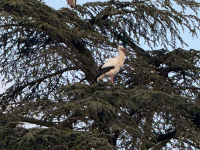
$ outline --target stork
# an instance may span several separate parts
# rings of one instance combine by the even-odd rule
[[[125,60],[125,55],[126,51],[124,47],[120,45],[121,46],[118,46],[119,55],[117,57],[109,59],[109,60],[105,62],[105,64],[100,67],[98,71],[98,73],[96,77],[97,82],[104,79],[105,77],[109,76],[111,77],[111,81],[112,85],[114,83],[113,80],[113,76],[117,73],[118,73],[120,69],[123,65]]]
[[[67,5],[68,3],[70,7],[73,8],[76,6],[76,0],[67,0]]]

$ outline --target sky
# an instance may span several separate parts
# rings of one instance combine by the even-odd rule
[[[190,32],[187,30],[185,30],[184,33],[181,33],[181,36],[185,42],[190,46],[188,47],[182,47],[181,43],[176,46],[179,47],[186,49],[191,49],[200,50],[200,36],[199,38],[195,37],[192,37],[192,35],[188,33]],[[51,7],[58,10],[59,9],[63,7],[67,7],[67,1],[65,0],[44,0],[45,4],[46,4]],[[107,1],[105,0],[77,0],[77,4],[81,5],[87,2],[103,1]],[[0,93],[4,92],[6,88],[10,86],[11,84],[6,85],[8,86],[0,86]],[[150,49],[147,45],[143,44],[141,45],[137,45],[139,46],[146,50],[150,50]],[[198,35],[200,35],[200,31],[199,30]],[[161,47],[156,48],[159,49],[163,47]],[[200,11],[199,13],[199,18],[200,16]],[[187,12],[190,13],[190,11]]]

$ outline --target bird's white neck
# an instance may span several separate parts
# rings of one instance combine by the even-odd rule
[[[122,67],[125,60],[125,55],[123,51],[121,50],[119,50],[119,55],[117,57],[118,61],[119,59],[120,65]]]
[[[125,55],[123,51],[121,50],[119,50],[119,55],[117,56],[124,57],[125,57]]]

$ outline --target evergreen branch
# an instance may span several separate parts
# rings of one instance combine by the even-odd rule
[[[143,128],[143,133],[142,140],[143,138],[142,142],[143,140],[141,147],[143,149],[150,148],[148,144],[148,142],[147,142],[150,137],[150,135],[152,128],[153,120],[154,112],[149,112],[151,113],[146,114],[145,118],[146,118],[145,124]]]
[[[151,41],[155,46],[160,41],[166,47],[167,44],[171,45],[174,49],[176,43],[175,39],[172,39],[172,44],[169,43],[166,37],[167,33],[167,30],[183,44],[188,45],[182,39],[179,34],[180,34],[180,30],[178,29],[177,24],[182,26],[183,30],[186,26],[194,36],[196,32],[196,29],[200,31],[200,27],[195,25],[193,21],[199,22],[200,20],[197,16],[193,15],[185,15],[181,12],[179,12],[171,7],[171,3],[165,5],[169,6],[168,7],[163,6],[162,2],[158,2],[152,3],[151,1],[147,2],[141,1],[143,2],[126,2],[112,1],[106,2],[99,2],[93,3],[93,7],[100,7],[98,14],[95,8],[91,8],[96,16],[92,16],[89,22],[93,25],[97,25],[102,31],[105,35],[109,32],[112,32],[113,28],[108,27],[109,23],[113,23],[113,26],[117,28],[116,31],[122,30],[123,27],[117,22],[121,21],[114,21],[109,18],[117,18],[118,15],[121,15],[120,20],[126,23],[125,27],[129,28],[130,34],[134,34],[134,37],[139,41],[139,36],[144,38],[146,42],[150,45]],[[189,3],[184,5],[191,7],[195,11],[198,7],[196,2],[189,4]],[[157,3],[161,5],[162,9],[164,7],[164,10],[157,8]],[[85,9],[84,13],[91,14],[90,10]],[[145,28],[149,27],[151,31],[149,33]],[[139,29],[135,26],[139,23]],[[191,24],[193,25],[194,29],[191,28]],[[107,3],[108,7],[102,7],[106,5]],[[131,9],[129,8],[126,9],[126,7],[131,7]],[[153,37],[151,33],[155,34]],[[152,37],[155,39],[151,40],[151,38]],[[82,6],[88,6],[87,4]],[[134,15],[129,19],[131,15]],[[163,30],[159,30],[160,27]],[[142,29],[142,32],[139,30]],[[171,9],[171,11],[168,10]]]
[[[162,134],[156,137],[156,139],[150,141],[150,142],[154,142],[156,145],[153,147],[151,148],[154,150],[161,149],[165,146],[166,146],[167,143],[173,138],[174,138],[174,136],[176,132],[176,130],[172,131],[171,131],[164,134]],[[148,148],[148,149],[152,147],[151,146],[149,147]]]
[[[172,131],[171,131],[164,134],[160,135],[156,138],[156,142],[158,143],[167,139],[171,139],[174,138],[175,133],[176,135],[176,130]]]
[[[160,75],[164,77],[168,77],[168,74],[173,71],[176,72],[181,71],[184,69],[181,67],[163,67],[155,70],[159,72],[159,76]],[[159,64],[159,67],[161,63],[162,65],[162,62],[161,62],[156,65],[158,66]]]
[[[17,23],[12,23],[14,24],[6,24],[0,25],[0,27],[11,27],[16,26],[17,27],[26,25],[22,23],[15,24]]]
[[[189,145],[190,145],[196,148],[200,149],[200,144],[198,143],[194,144],[194,143],[185,138],[182,140],[182,141],[188,144]],[[197,144],[198,144],[198,145],[197,146]]]
[[[179,86],[179,88],[175,87],[174,89],[179,90],[184,90],[189,89],[196,90],[200,90],[200,88],[196,87],[187,87]]]
[[[82,56],[78,58],[82,65],[83,70],[82,70],[85,74],[89,83],[92,84],[96,83],[95,79],[96,75],[96,71],[97,67],[94,59],[91,53],[86,47],[82,39],[84,38],[88,38],[87,34],[88,32],[84,30],[89,30],[88,28],[84,29],[83,28],[84,26],[79,25],[74,22],[76,21],[80,22],[78,23],[81,24],[87,23],[85,21],[78,16],[75,12],[68,9],[60,11],[58,11],[51,9],[47,6],[35,1],[35,2],[34,5],[29,5],[34,2],[33,0],[30,3],[24,2],[26,4],[19,3],[17,2],[18,7],[12,7],[12,2],[7,3],[6,7],[2,4],[0,2],[0,5],[4,6],[4,11],[9,12],[11,12],[18,17],[19,17],[17,13],[20,12],[24,15],[28,17],[32,17],[32,21],[33,19],[35,21],[31,23],[31,28],[34,28],[39,29],[47,35],[63,43],[69,47],[67,48],[71,48],[75,55],[77,56],[81,54]],[[73,24],[76,28],[72,28],[66,24],[68,23]],[[72,32],[77,33],[83,32],[83,34],[72,34]],[[34,8],[31,7],[36,5],[36,3],[38,7]],[[29,11],[30,10],[34,11],[32,13],[28,13]],[[47,10],[50,11],[50,14],[46,12]],[[65,13],[68,12],[67,18],[65,14]],[[28,10],[22,12],[19,10]],[[91,31],[96,33],[92,28]],[[21,86],[19,90],[21,90],[22,87]],[[23,12],[28,12],[24,14],[23,13]],[[72,15],[68,16],[70,13]],[[12,8],[14,9],[10,9],[10,7]],[[45,6],[45,10],[44,9]]]
[[[71,124],[74,124],[76,122],[77,118],[73,117],[71,117],[68,119],[61,121],[63,122],[58,122],[46,121],[42,120],[29,117],[26,117],[17,115],[16,118],[17,116],[18,121],[29,123],[30,123],[42,126],[49,127],[54,127],[58,129],[68,128],[73,130],[73,125]]]
[[[19,121],[23,122],[30,123],[42,126],[49,127],[53,127],[58,128],[58,127],[57,123],[44,121],[37,119],[28,117],[18,116],[17,116],[19,120]]]
[[[97,82],[95,80],[97,67],[93,57],[91,53],[85,46],[81,40],[76,41],[73,39],[69,40],[71,41],[66,40],[66,38],[62,36],[58,36],[58,37],[60,40],[60,42],[62,42],[66,44],[72,51],[75,56],[76,54],[76,56],[79,61],[78,63],[76,60],[76,62],[71,59],[73,58],[69,59],[76,64],[74,65],[79,65],[76,67],[78,67],[85,73],[87,80],[90,84],[93,84]]]
[[[39,84],[43,81],[48,78],[50,78],[59,74],[61,74],[67,71],[73,70],[78,68],[76,67],[67,67],[69,68],[62,69],[56,72],[43,77],[44,78],[37,79],[39,80],[32,81],[27,83],[22,86],[13,87],[13,86],[6,90],[6,92],[2,94],[0,94],[0,97],[4,96],[3,97],[4,99],[11,98],[13,98],[21,92],[24,88],[28,86],[32,86],[36,84],[36,83]],[[7,93],[6,97],[5,95],[4,97],[5,93]]]

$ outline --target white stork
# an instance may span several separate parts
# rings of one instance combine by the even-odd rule
[[[118,46],[119,55],[117,57],[109,59],[109,60],[105,62],[105,64],[100,67],[98,73],[96,77],[97,82],[104,79],[105,77],[109,76],[111,77],[111,81],[112,85],[114,83],[113,80],[113,76],[117,73],[118,73],[120,69],[123,65],[125,60],[125,55],[126,51],[124,47],[120,45],[121,46]]]

